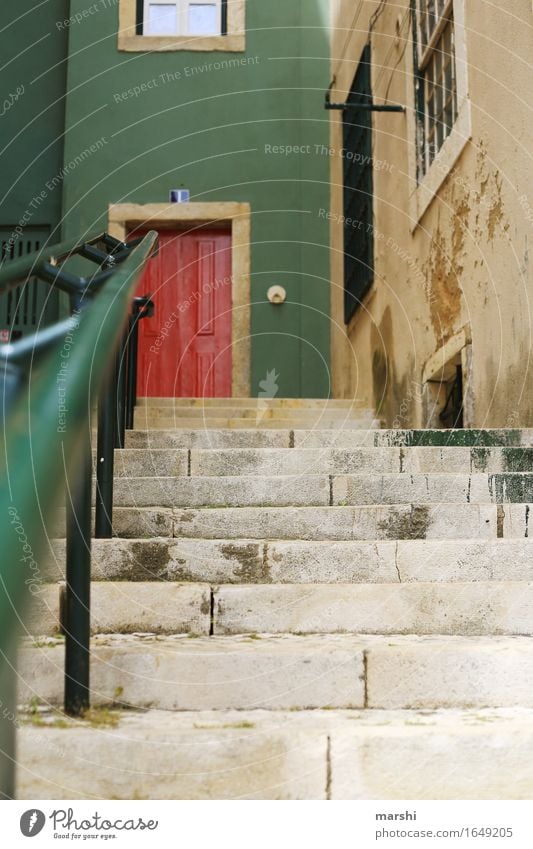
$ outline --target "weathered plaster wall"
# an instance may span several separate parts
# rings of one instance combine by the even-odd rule
[[[533,115],[528,94],[532,89],[533,12],[529,0],[517,0],[512,10],[480,0],[468,0],[464,14],[473,135],[422,217],[418,221],[410,199],[414,186],[412,42],[407,0],[385,6],[372,31],[374,100],[402,103],[409,109],[406,115],[374,114],[374,170],[375,284],[346,331],[342,318],[342,159],[332,156],[331,230],[332,252],[332,354],[334,393],[342,398],[354,395],[376,406],[386,423],[395,426],[424,425],[431,412],[422,377],[428,373],[428,360],[439,363],[439,350],[447,343],[448,352],[471,340],[472,347],[462,351],[468,424],[478,426],[531,425],[533,421],[533,384],[530,359],[531,339],[531,266],[528,254],[533,234],[533,196],[531,191]],[[341,101],[349,90],[358,59],[367,40],[371,17],[381,4],[367,0],[352,30],[354,11],[351,3],[335,0],[332,5],[333,25],[332,74],[337,77],[333,97]],[[332,113],[331,147],[342,149],[341,113]]]

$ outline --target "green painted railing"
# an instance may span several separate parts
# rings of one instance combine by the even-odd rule
[[[91,412],[114,364],[127,322],[133,297],[141,272],[156,243],[157,233],[149,232],[133,249],[116,242],[112,253],[105,244],[103,254],[94,246],[96,241],[67,243],[5,266],[0,272],[0,291],[38,270],[40,277],[75,296],[75,279],[60,273],[61,261],[74,253],[97,262],[103,270],[86,280],[86,289],[77,297],[78,311],[73,317],[9,347],[0,348],[0,385],[4,402],[9,382],[6,378],[14,361],[18,366],[24,359],[25,369],[22,379],[19,372],[14,400],[3,417],[3,447],[0,462],[0,798],[14,798],[16,707],[16,642],[22,630],[21,621],[33,595],[45,580],[41,559],[46,551],[56,513],[67,486],[72,496],[82,466],[87,467]],[[78,574],[75,578],[87,583],[91,576]],[[89,296],[92,281],[96,281],[96,294]]]

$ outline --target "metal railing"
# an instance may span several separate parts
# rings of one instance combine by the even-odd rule
[[[89,706],[89,679],[91,512],[92,461],[91,450],[91,411],[99,398],[97,463],[96,534],[110,537],[112,524],[113,447],[124,444],[124,427],[133,423],[138,321],[153,308],[149,298],[133,299],[141,273],[156,244],[157,234],[152,231],[142,238],[126,244],[103,233],[89,240],[75,240],[5,264],[0,270],[0,295],[34,276],[68,294],[73,316],[11,344],[0,346],[0,386],[4,444],[0,464],[0,521],[2,549],[0,564],[0,798],[14,797],[16,706],[16,642],[21,630],[22,616],[30,598],[45,581],[39,561],[46,549],[56,511],[66,484],[66,587],[62,626],[65,636],[65,711],[79,715]],[[77,256],[96,263],[96,269],[90,277],[80,276],[64,267],[67,260]]]

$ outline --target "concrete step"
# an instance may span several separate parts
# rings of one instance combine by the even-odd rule
[[[186,448],[209,448],[213,449],[222,448],[290,448],[294,439],[294,432],[290,429],[281,430],[277,429],[206,429],[202,428],[192,429],[188,428],[166,430],[162,429],[126,431],[125,449],[164,449],[168,450]]]
[[[279,709],[343,708],[412,709],[506,707],[533,707],[533,641],[528,637],[395,636],[327,635],[316,636],[266,635],[204,637],[103,635],[91,638],[91,688],[93,705],[112,704],[118,700],[127,706],[168,710]],[[19,652],[19,701],[24,705],[37,698],[46,704],[59,705],[63,697],[63,640],[43,639],[40,643],[23,645]]]
[[[244,407],[227,405],[218,407],[213,406],[199,407],[144,406],[136,408],[135,415],[140,421],[147,420],[154,421],[160,418],[174,418],[185,419],[189,418],[200,424],[204,420],[228,418],[229,419],[248,419],[254,423],[260,420],[292,419],[296,421],[305,420],[322,421],[348,421],[352,419],[366,419],[370,420],[374,418],[374,411],[367,408],[337,408],[325,406],[319,408],[303,407],[291,409],[262,403],[252,406]]]
[[[310,505],[327,506],[330,502],[330,481],[328,476],[286,476],[264,477],[251,476],[221,477],[150,477],[116,478],[114,486],[114,503],[118,506],[212,507],[221,506],[306,506]]]
[[[426,475],[399,474],[379,475],[339,475],[215,476],[179,477],[165,476],[124,477],[119,474],[128,471],[131,464],[135,471],[149,472],[150,465],[156,466],[153,475],[164,470],[161,459],[147,453],[143,469],[137,458],[134,463],[117,463],[117,476],[114,486],[114,503],[118,506],[214,507],[219,506],[334,506],[413,503],[423,504],[456,503],[492,504],[513,503],[528,503],[533,501],[533,473],[512,473],[497,475],[430,474]],[[169,460],[166,470],[172,475],[180,466]]]
[[[533,448],[411,447],[381,447],[377,448],[341,449],[297,449],[287,450],[271,448],[258,449],[192,450],[190,457],[190,475],[222,475],[331,474],[380,474],[403,473],[415,474],[448,473],[469,473],[498,474],[509,472],[533,472]]]
[[[162,407],[194,409],[207,409],[215,407],[244,408],[262,407],[266,406],[274,408],[284,408],[288,410],[309,409],[354,409],[362,406],[362,402],[355,399],[336,399],[326,398],[310,399],[306,398],[256,397],[185,398],[177,397],[149,398],[143,397],[137,399],[137,407]]]
[[[348,541],[310,541],[231,539],[120,539],[92,541],[92,574],[95,581],[116,581],[145,582],[149,581],[206,582],[213,584],[240,584],[379,583],[499,581],[533,581],[533,542],[532,538],[476,540]],[[59,581],[64,579],[65,540],[53,540],[51,554],[42,567],[45,581]]]
[[[299,420],[289,417],[276,419],[262,418],[257,420],[250,418],[208,418],[195,420],[191,418],[165,416],[160,418],[143,417],[137,412],[135,416],[135,429],[157,429],[164,430],[185,429],[189,431],[192,427],[217,430],[226,429],[243,429],[248,430],[256,428],[260,430],[269,429],[294,430],[299,429],[308,430],[317,427],[321,427],[332,430],[365,430],[378,428],[382,425],[378,419],[361,417],[337,420],[336,418],[314,416]]]
[[[483,491],[487,489],[488,476],[509,475],[508,481],[498,478],[493,481],[493,492],[527,491],[530,477],[523,477],[533,459],[533,449],[475,448],[399,448],[321,449],[297,449],[257,448],[213,449],[151,448],[127,448],[115,451],[115,475],[127,477],[213,476],[260,475],[267,476],[282,475],[375,475],[403,475],[404,484],[410,479],[415,486],[414,476],[433,475],[438,483],[438,475],[447,475],[448,486],[461,475],[468,488],[468,477],[472,477],[472,485],[481,484]],[[418,480],[424,491],[428,488],[420,476]]]
[[[226,538],[324,540],[436,539],[495,538],[499,532],[497,506],[466,504],[418,505],[400,505],[351,507],[250,507],[234,508],[176,509],[174,516],[174,537],[214,539]]]
[[[294,447],[299,448],[333,447],[340,448],[409,446],[414,447],[462,447],[466,446],[479,447],[531,447],[533,443],[533,429],[467,429],[463,430],[433,429],[424,430],[398,429],[382,429],[368,432],[318,429],[307,431],[299,430],[294,433]]]
[[[93,580],[91,586],[91,634],[112,633],[128,634],[147,632],[156,634],[185,633],[195,635],[209,635],[211,628],[211,587],[204,583],[185,583],[153,581],[147,582],[109,581],[99,582]],[[41,585],[28,610],[22,617],[24,634],[33,635],[36,640],[42,636],[59,635],[62,604],[65,590],[64,584],[46,584]]]
[[[172,449],[179,448],[290,448],[317,448],[330,447],[349,449],[364,447],[423,446],[459,447],[468,446],[533,447],[533,429],[455,430],[375,430],[369,429],[351,430],[299,429],[295,430],[263,429],[241,430],[202,428],[195,429],[145,430],[127,431],[126,436],[126,447],[133,448]]]
[[[499,511],[524,505],[507,505],[503,508],[492,505],[458,504],[428,505],[398,505],[350,507],[237,507],[185,509],[166,507],[115,507],[113,513],[113,530],[115,536],[130,538],[147,537],[171,537],[205,539],[242,539],[342,540],[453,539],[475,538],[490,539],[499,536],[525,536],[523,530],[517,520],[511,525],[511,533],[505,533],[506,527],[500,520]],[[65,533],[64,510],[51,530],[52,537],[63,537]]]
[[[494,635],[533,635],[533,582],[488,582],[455,583],[361,584],[352,585],[332,584],[267,585],[221,586],[214,590],[213,623],[214,634],[273,633],[278,634],[341,633],[487,636]]]
[[[124,634],[147,633],[161,634],[228,635],[264,633],[277,634],[316,634],[339,633],[370,634],[420,634],[477,636],[490,635],[533,635],[533,582],[412,583],[259,585],[223,586],[212,588],[206,584],[163,582],[93,582],[91,592],[91,630],[93,634],[109,633]],[[29,616],[24,616],[25,633],[38,637],[58,634],[60,595],[65,591],[58,584],[45,584],[32,604]]]
[[[132,538],[173,537],[201,539],[232,539],[343,540],[472,539],[485,540],[499,538],[521,539],[529,537],[533,504],[475,505],[477,504],[430,504],[370,505],[355,507],[251,507],[227,508],[115,507],[113,513],[113,532],[116,537]],[[49,537],[62,538],[65,534],[65,513],[60,510],[49,527]]]
[[[363,654],[360,642],[336,636],[324,638],[272,637],[261,638],[243,637],[168,637],[112,635],[93,636],[91,650],[91,687],[93,704],[109,704],[118,699],[124,704],[138,708],[156,707],[167,710],[185,710],[265,707],[271,709],[314,708],[326,705],[336,707],[362,707],[364,703]],[[59,639],[43,639],[33,645],[29,642],[19,650],[19,701],[24,704],[37,697],[46,703],[60,704],[62,699],[64,642]]]
[[[171,713],[164,711],[92,711],[87,720],[75,720],[57,712],[46,710],[20,716],[17,758],[17,799],[229,799],[316,800],[493,799],[530,800],[533,781],[533,712],[529,708],[432,711],[263,711],[198,711]]]

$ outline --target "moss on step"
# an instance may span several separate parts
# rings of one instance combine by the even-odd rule
[[[406,430],[376,432],[374,436],[374,447],[397,447],[401,446],[412,447],[490,447],[521,446],[522,434],[521,429],[470,429],[452,430],[442,429]]]

